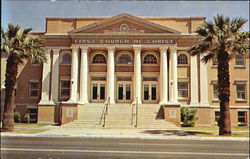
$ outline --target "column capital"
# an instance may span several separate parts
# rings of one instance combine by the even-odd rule
[[[77,50],[81,47],[77,46],[71,46],[70,48],[73,50]]]
[[[59,48],[52,48],[53,54],[53,55],[58,54],[60,53],[61,49]]]
[[[133,45],[133,50],[136,51],[141,51],[142,47],[141,45]]]
[[[162,52],[168,51],[166,50],[169,49],[169,47],[161,47],[158,49]]]
[[[82,50],[84,50],[88,51],[89,47],[85,46],[80,46],[79,48]]]
[[[115,51],[116,48],[113,46],[108,46],[106,47],[108,51]]]

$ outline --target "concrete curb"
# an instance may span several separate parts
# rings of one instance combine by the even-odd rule
[[[249,138],[247,137],[204,137],[186,136],[141,136],[123,135],[89,135],[85,134],[79,135],[61,134],[63,135],[57,134],[1,134],[2,137],[47,137],[60,138],[64,137],[75,138],[100,138],[119,139],[135,139],[148,140],[152,139],[169,140],[197,140],[218,141],[249,141]]]

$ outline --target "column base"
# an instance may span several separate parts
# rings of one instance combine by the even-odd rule
[[[115,101],[110,101],[110,104],[115,104]]]
[[[55,104],[52,100],[48,101],[50,100],[42,100],[37,104],[40,105],[56,105],[56,102]]]
[[[81,100],[76,103],[81,104],[88,104],[89,102],[90,101],[85,101]]]
[[[193,106],[200,106],[200,104],[198,103],[191,103],[188,105]]]
[[[38,113],[37,122],[40,123],[54,123],[55,121],[55,105],[38,105]]]
[[[73,99],[69,99],[68,101],[64,102],[61,103],[70,104],[78,104],[78,101],[77,101]]]
[[[138,100],[138,104],[142,104],[142,101],[140,100]],[[136,104],[136,100],[134,100],[133,103]]]

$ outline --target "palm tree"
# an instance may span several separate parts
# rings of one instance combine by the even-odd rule
[[[242,32],[242,26],[248,21],[242,18],[237,18],[231,19],[222,15],[218,15],[213,18],[214,22],[203,22],[199,28],[196,31],[201,39],[201,43],[195,45],[189,49],[189,53],[193,56],[200,54],[204,54],[202,61],[206,63],[213,58],[217,59],[218,63],[217,71],[218,85],[218,89],[220,104],[219,132],[219,135],[231,135],[231,125],[229,109],[230,93],[230,83],[229,62],[231,58],[237,56],[235,55],[240,55],[249,54],[249,32]]]
[[[2,131],[13,131],[14,125],[13,115],[14,107],[14,91],[17,81],[18,65],[23,64],[23,60],[26,59],[33,61],[45,62],[46,60],[45,49],[44,49],[40,38],[31,37],[30,33],[32,29],[30,28],[22,30],[19,26],[14,26],[11,24],[9,24],[6,33],[2,27],[1,30],[1,54],[7,54],[8,56],[7,61],[5,85],[6,91],[4,107],[4,113],[2,127]]]

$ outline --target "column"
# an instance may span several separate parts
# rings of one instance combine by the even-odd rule
[[[86,47],[81,47],[81,55],[80,68],[81,66],[80,71],[80,102],[84,104],[87,103],[88,103],[88,48]]]
[[[114,47],[108,47],[107,50],[108,48],[108,53],[107,70],[107,89],[108,87],[107,92],[108,92],[107,94],[108,96],[106,97],[110,97],[110,103],[113,104],[115,103],[114,95],[115,83],[114,84],[115,80],[115,64],[114,57],[115,59],[114,55],[115,49]]]
[[[209,105],[208,98],[208,87],[207,72],[207,68],[206,64],[202,61],[200,61],[200,74],[201,73],[203,74],[200,77],[200,91],[201,89],[200,94],[200,105],[204,106],[208,106]],[[200,60],[204,57],[202,56],[200,56]]]
[[[190,82],[192,83],[190,83],[191,89],[191,100],[190,105],[197,105],[199,104],[198,99],[198,77],[197,62],[197,56],[191,56],[190,68],[191,70],[190,69],[191,74],[191,78]]]
[[[164,104],[163,105],[168,103],[168,69],[167,64],[168,66],[167,61],[167,48],[160,48],[161,55],[160,72],[160,84],[161,86],[160,91],[161,89],[160,96],[160,104]]]
[[[176,48],[172,48],[171,57],[172,57],[171,62],[172,60],[172,80],[173,78],[172,85],[172,97],[171,95],[172,99],[173,104],[174,103],[178,103],[178,88],[177,83],[178,85],[177,69],[177,52]]]
[[[72,48],[72,53],[71,68],[71,78],[70,93],[70,98],[68,102],[71,103],[76,103],[77,101],[77,94],[78,78],[78,48]]]
[[[54,104],[50,99],[50,81],[51,63],[50,54],[51,50],[47,50],[46,54],[47,58],[47,61],[43,63],[43,67],[42,82],[42,86],[41,99],[39,103],[39,105],[43,105]]]
[[[52,91],[51,96],[53,97],[51,97],[54,102],[57,103],[58,103],[58,93],[59,77],[59,55],[60,49],[53,49],[53,55],[52,70],[52,74],[51,89],[51,93]]]
[[[141,104],[142,103],[141,98],[141,46],[139,45],[135,45],[133,46],[134,52],[134,82],[135,80],[134,87],[134,100],[135,102],[137,98],[138,100],[138,104]]]

